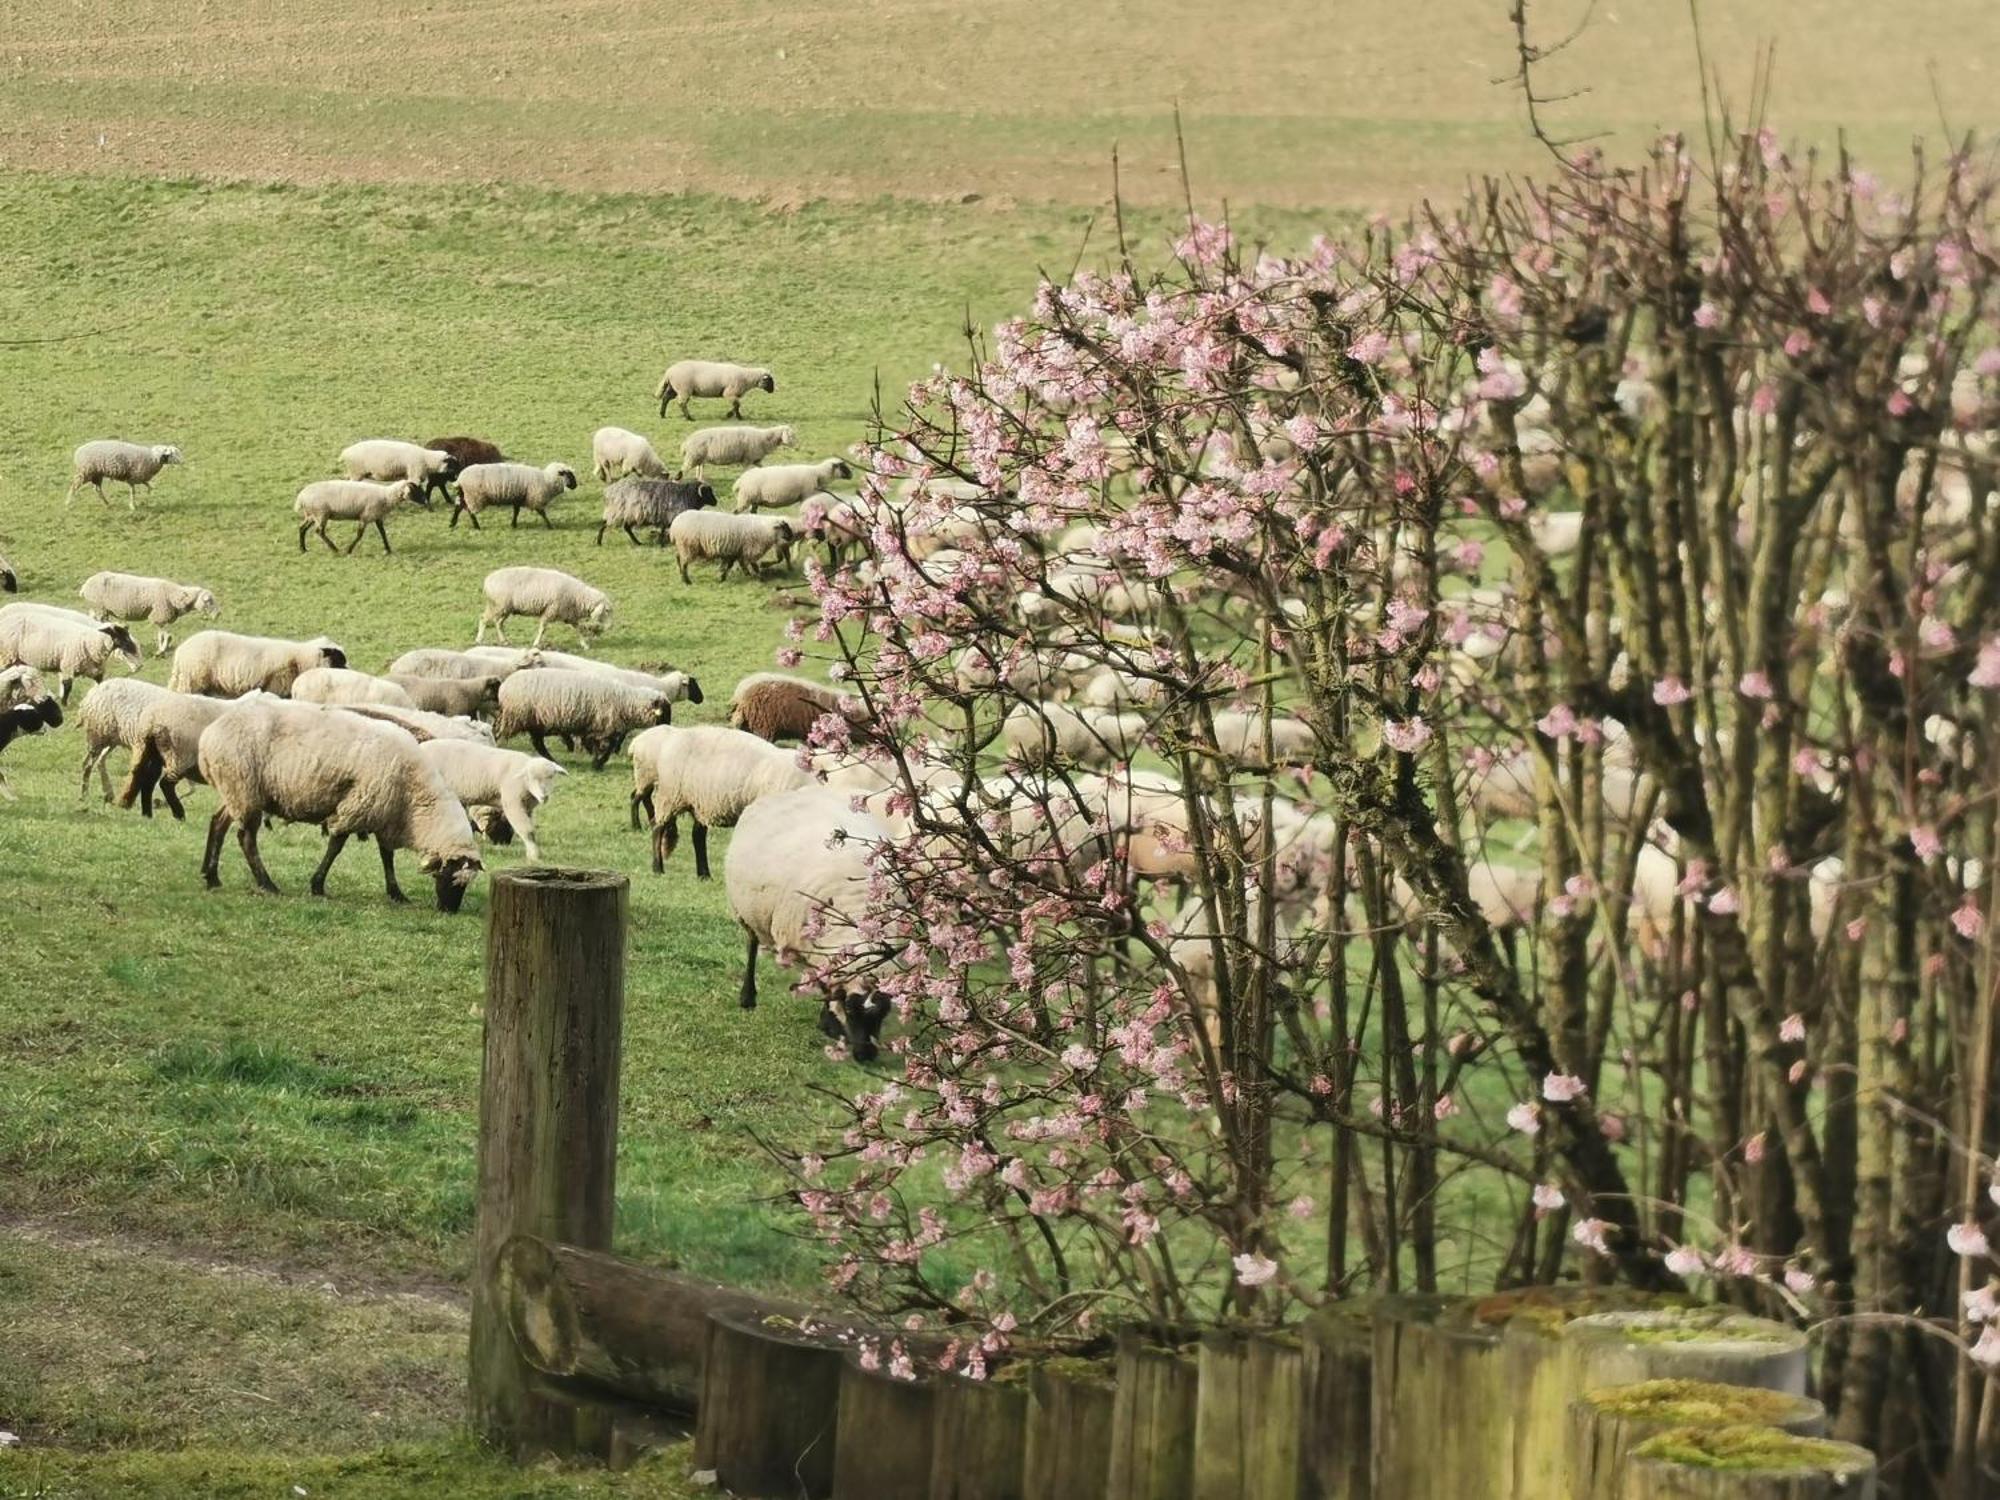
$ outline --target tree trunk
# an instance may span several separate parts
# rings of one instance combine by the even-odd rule
[[[1035,1366],[1028,1376],[1030,1396],[1026,1426],[1024,1493],[1028,1500],[1102,1500],[1108,1479],[1113,1427],[1114,1389],[1112,1372],[1107,1365],[1078,1359],[1062,1359]]]
[[[935,1422],[935,1388],[929,1381],[896,1378],[883,1369],[863,1370],[857,1356],[849,1355],[841,1373],[833,1481],[835,1500],[882,1500],[882,1496],[926,1496],[932,1471]]]
[[[841,1343],[809,1334],[788,1320],[760,1318],[749,1313],[725,1311],[711,1315],[692,1467],[716,1471],[721,1488],[741,1496],[815,1500],[831,1495],[844,1348]]]
[[[1197,1360],[1178,1350],[1153,1343],[1137,1330],[1127,1330],[1119,1338],[1108,1500],[1186,1500],[1193,1492],[1198,1379]]]
[[[1848,1444],[1788,1436],[1771,1428],[1736,1427],[1704,1432],[1673,1431],[1642,1444],[1627,1463],[1625,1481],[1619,1500],[1874,1500],[1877,1486],[1875,1460],[1866,1450]]]
[[[1563,1500],[1621,1500],[1629,1453],[1651,1438],[1666,1430],[1741,1425],[1771,1426],[1794,1436],[1819,1437],[1826,1431],[1826,1414],[1820,1402],[1803,1396],[1697,1381],[1664,1380],[1588,1391],[1572,1402],[1568,1412],[1567,1489],[1553,1492]]]
[[[1293,1337],[1223,1331],[1202,1336],[1199,1359],[1199,1393],[1195,1437],[1195,1500],[1296,1500],[1301,1491],[1300,1420],[1303,1407],[1304,1350]]]
[[[930,1500],[1023,1500],[1025,1443],[1029,1400],[1024,1382],[997,1379],[975,1380],[954,1376],[938,1381],[935,1398],[935,1423],[929,1491]]]
[[[517,1457],[609,1453],[609,1418],[586,1403],[550,1400],[536,1390],[538,1379],[510,1336],[498,1265],[501,1248],[520,1233],[600,1251],[611,1241],[628,881],[623,875],[531,868],[496,874],[491,881],[470,1342],[469,1401],[472,1427],[485,1441]]]
[[[1342,1302],[1315,1314],[1303,1327],[1305,1365],[1301,1439],[1304,1492],[1308,1500],[1370,1500],[1372,1443],[1371,1391],[1374,1348],[1366,1306]]]

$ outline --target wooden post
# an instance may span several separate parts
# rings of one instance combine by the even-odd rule
[[[1300,1421],[1303,1405],[1303,1348],[1294,1337],[1227,1330],[1203,1335],[1200,1345],[1194,1500],[1297,1500],[1301,1490]]]
[[[1572,1401],[1568,1416],[1567,1485],[1559,1500],[1620,1500],[1624,1490],[1626,1465],[1630,1453],[1651,1437],[1668,1430],[1752,1425],[1775,1428],[1794,1436],[1819,1437],[1826,1431],[1826,1415],[1820,1401],[1787,1393],[1689,1380],[1658,1380],[1641,1384],[1592,1390]]]
[[[1374,1500],[1508,1500],[1512,1490],[1511,1455],[1512,1420],[1510,1394],[1499,1387],[1500,1339],[1496,1328],[1472,1318],[1470,1300],[1425,1296],[1398,1296],[1382,1299],[1375,1312],[1372,1398],[1375,1463],[1373,1485]]]
[[[1114,1408],[1114,1378],[1110,1365],[1081,1359],[1058,1359],[1035,1366],[1029,1374],[1030,1398],[1027,1425],[1024,1492],[1028,1500],[1102,1500],[1108,1479]]]
[[[1198,1375],[1197,1360],[1177,1349],[1163,1346],[1130,1328],[1119,1336],[1108,1500],[1187,1500],[1193,1491]]]
[[[1676,1430],[1661,1434],[1641,1445],[1628,1461],[1621,1500],[1874,1500],[1877,1487],[1876,1462],[1866,1450],[1849,1444],[1790,1436],[1774,1429],[1741,1426],[1708,1430]]]
[[[1563,1340],[1577,1395],[1584,1390],[1656,1379],[1688,1379],[1805,1394],[1808,1369],[1808,1344],[1801,1330],[1719,1307],[1603,1312],[1574,1320],[1563,1330]]]
[[[935,1423],[929,1491],[930,1500],[1023,1500],[1028,1391],[1025,1382],[1003,1378],[977,1380],[954,1375],[939,1380],[935,1397]]]
[[[1373,1347],[1369,1305],[1343,1301],[1317,1312],[1301,1329],[1304,1351],[1301,1456],[1306,1500],[1370,1500],[1372,1444],[1371,1400]]]
[[[722,1489],[740,1496],[819,1500],[831,1495],[844,1345],[836,1337],[809,1332],[788,1320],[724,1310],[711,1316],[692,1467],[715,1471]]]
[[[841,1373],[833,1481],[834,1500],[884,1500],[891,1496],[927,1496],[932,1468],[935,1422],[935,1387],[927,1380],[898,1378],[889,1372],[885,1363],[874,1371],[863,1369],[857,1355],[848,1355]]]
[[[543,1395],[508,1330],[496,1264],[503,1244],[520,1233],[594,1249],[607,1249],[611,1238],[628,888],[623,874],[532,867],[493,875],[487,931],[486,1007],[480,1107],[470,1342],[469,1401],[472,1427],[482,1439],[515,1456],[609,1454],[611,1417],[587,1404]]]

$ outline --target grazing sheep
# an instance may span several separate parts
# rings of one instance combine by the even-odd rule
[[[862,958],[860,924],[870,909],[869,862],[871,851],[892,836],[887,823],[872,814],[851,809],[849,794],[814,785],[756,800],[742,814],[725,859],[724,879],[731,912],[745,930],[748,948],[739,1004],[746,1009],[756,1006],[755,964],[760,943],[779,957],[824,964],[849,955]],[[879,1035],[892,1003],[868,982],[883,964],[879,959],[830,984],[822,994],[821,1029],[831,1037],[845,1040],[855,1061],[869,1062],[877,1055]]]
[[[0,749],[19,735],[40,733],[43,729],[61,726],[64,717],[61,707],[47,692],[38,673],[32,667],[16,666],[0,670]],[[12,801],[17,799],[8,784],[4,771],[0,769],[0,796]]]
[[[398,677],[421,677],[439,680],[460,680],[491,676],[505,676],[524,667],[540,664],[538,651],[508,651],[504,660],[490,655],[492,647],[476,656],[464,651],[448,648],[417,648],[402,654],[388,664],[387,675]]]
[[[175,696],[168,689],[129,678],[97,683],[84,698],[76,716],[84,741],[79,797],[87,796],[93,770],[101,781],[104,802],[110,803],[114,796],[107,764],[111,751],[122,747],[132,751],[136,765],[138,748],[143,742],[142,721],[147,711],[157,703]]]
[[[629,734],[646,727],[670,722],[672,700],[662,693],[586,673],[543,667],[516,672],[501,685],[495,731],[500,740],[527,734],[537,754],[553,760],[545,739],[550,734],[573,736],[592,754],[592,768],[600,771]]]
[[[447,679],[417,675],[390,673],[382,680],[392,683],[404,692],[416,708],[449,717],[478,717],[491,711],[497,704],[498,686],[510,672],[496,671],[485,676]]]
[[[476,464],[497,464],[507,461],[502,451],[495,443],[475,437],[460,435],[432,439],[424,444],[424,448],[446,452],[454,460],[453,476]],[[450,491],[446,480],[442,476],[431,479],[426,485],[427,497],[443,494],[449,499]]]
[[[98,619],[128,621],[147,620],[156,625],[156,655],[164,655],[173,640],[167,627],[184,615],[195,613],[212,618],[219,615],[219,604],[207,588],[160,578],[101,570],[86,580],[78,591]]]
[[[1309,724],[1295,716],[1281,715],[1270,720],[1271,762],[1265,760],[1265,718],[1259,711],[1225,711],[1213,715],[1216,747],[1223,759],[1244,770],[1267,770],[1277,766],[1310,765],[1317,751],[1317,738]]]
[[[491,727],[474,719],[379,703],[348,703],[337,705],[340,711],[401,727],[421,744],[436,739],[449,739],[491,745],[495,738]]]
[[[77,490],[87,483],[95,489],[101,501],[109,505],[101,486],[105,479],[124,481],[128,487],[128,508],[136,510],[136,487],[146,487],[150,494],[151,482],[165,466],[183,463],[182,451],[174,445],[141,445],[115,439],[88,441],[75,449],[73,478],[66,494],[66,505],[72,503]]]
[[[175,820],[182,820],[186,813],[175,789],[181,782],[202,782],[198,761],[199,736],[218,716],[246,701],[284,701],[258,691],[233,700],[169,692],[147,704],[133,729],[133,764],[118,798],[119,806],[130,808],[137,799],[144,817],[153,817],[153,793],[158,790]]]
[[[518,654],[535,658],[521,665],[547,667],[588,673],[660,693],[673,702],[686,701],[699,705],[705,701],[699,681],[690,673],[671,669],[656,673],[550,650]],[[467,654],[476,659],[492,658],[498,664],[515,654],[512,648],[476,647]]]
[[[476,633],[476,644],[483,643],[486,628],[491,624],[500,642],[505,644],[504,624],[508,618],[518,615],[539,620],[532,647],[539,648],[550,623],[567,623],[577,632],[579,643],[587,646],[588,638],[601,635],[609,628],[613,607],[609,596],[572,575],[554,569],[524,566],[498,569],[486,576],[482,587],[487,604]]]
[[[604,482],[629,475],[653,478],[667,478],[669,472],[649,440],[641,434],[612,425],[596,429],[592,439],[593,473],[597,481]]]
[[[0,607],[0,667],[22,665],[58,674],[60,702],[67,704],[74,680],[80,677],[101,682],[107,662],[115,656],[125,663],[129,672],[138,672],[143,658],[125,625],[98,621],[80,613],[46,605],[18,603]]]
[[[198,744],[198,770],[222,802],[208,829],[201,872],[209,888],[219,887],[222,843],[232,822],[238,823],[238,842],[258,887],[276,894],[278,888],[261,861],[257,837],[266,816],[323,828],[330,840],[310,883],[311,894],[324,897],[327,874],[348,840],[357,834],[374,837],[380,854],[389,900],[405,901],[394,873],[394,851],[407,847],[418,853],[421,869],[433,877],[439,910],[458,911],[466,888],[482,869],[476,837],[465,809],[406,732],[334,710],[299,704],[257,702],[232,706],[205,729]]]
[[[774,553],[780,567],[790,567],[790,547],[795,535],[791,522],[783,518],[699,510],[687,511],[673,521],[669,533],[674,545],[679,572],[685,584],[691,582],[689,563],[707,559],[721,563],[718,579],[726,579],[731,567],[741,562],[746,571],[762,577],[764,556]]]
[[[0,670],[0,708],[9,708],[22,703],[36,702],[49,697],[40,674],[35,668],[23,665],[13,665]]]
[[[887,505],[868,501],[859,496],[821,492],[807,497],[801,507],[800,518],[803,534],[826,546],[828,567],[839,567],[851,548],[864,554],[869,550],[875,526],[884,521],[892,522],[896,513]]]
[[[693,420],[688,403],[694,397],[726,399],[731,403],[726,414],[732,418],[741,418],[740,400],[755,388],[774,394],[775,382],[770,369],[718,361],[682,360],[670,365],[664,373],[656,393],[659,401],[659,415],[664,418],[671,403],[678,402],[685,418]]]
[[[666,726],[645,730],[633,741],[634,807],[646,806],[652,823],[652,868],[660,874],[678,842],[678,819],[683,812],[690,814],[696,878],[708,879],[707,829],[734,826],[744,810],[759,798],[813,783],[813,775],[800,767],[795,754],[742,731],[715,726],[680,728]]]
[[[322,636],[306,642],[253,636],[208,629],[191,636],[175,650],[168,686],[181,693],[233,698],[256,689],[285,698],[300,674],[318,667],[346,667],[346,653],[338,644]]]
[[[605,490],[603,518],[595,541],[601,546],[606,531],[613,526],[620,527],[635,545],[641,544],[634,528],[653,529],[656,543],[664,546],[671,523],[680,515],[695,510],[713,507],[718,502],[715,490],[705,482],[647,478],[634,476],[619,480]]]
[[[342,706],[359,703],[370,703],[402,708],[414,708],[418,706],[409,693],[396,683],[361,672],[343,668],[317,667],[299,674],[292,685],[290,696],[294,701]]]
[[[355,443],[342,451],[339,460],[344,478],[388,483],[407,481],[419,486],[425,505],[434,489],[443,489],[463,466],[454,454],[444,448],[429,448],[396,439],[370,439]]]
[[[4,554],[0,554],[0,592],[11,593],[18,593],[18,576],[13,566]]]
[[[512,509],[512,525],[517,527],[523,507],[540,516],[546,526],[553,528],[546,509],[559,495],[578,486],[575,471],[566,463],[552,462],[540,468],[520,463],[505,462],[470,466],[458,475],[459,494],[450,522],[454,528],[461,512],[469,517],[475,530],[479,529],[478,514],[489,506],[506,506]]]
[[[1145,714],[1098,709],[1072,709],[1060,703],[1020,703],[1008,713],[1002,727],[1002,744],[1010,758],[1031,766],[1055,761],[1102,765],[1129,760],[1142,745],[1147,725]]]
[[[822,490],[834,479],[850,479],[853,471],[843,459],[831,458],[813,464],[789,464],[749,470],[738,476],[733,488],[733,509],[738,512],[781,507],[801,503]]]
[[[420,745],[419,751],[466,808],[496,809],[502,818],[490,831],[499,843],[518,833],[529,860],[539,861],[541,856],[534,829],[534,811],[550,797],[555,778],[567,772],[556,762],[502,748],[451,739],[434,739]]]
[[[683,470],[692,470],[697,477],[703,477],[707,466],[711,464],[726,467],[753,466],[778,448],[796,444],[796,430],[788,424],[774,427],[730,426],[701,429],[690,435],[682,445]]]
[[[357,521],[357,531],[345,552],[352,555],[371,524],[378,532],[385,554],[393,553],[385,529],[386,516],[401,504],[430,505],[423,482],[415,480],[397,480],[388,484],[359,480],[322,480],[307,485],[298,492],[293,509],[301,522],[298,534],[299,551],[305,553],[308,533],[316,533],[331,551],[337,551],[326,529],[332,520]]]
[[[811,680],[775,673],[756,673],[739,680],[730,700],[729,723],[734,727],[774,743],[790,740],[804,743],[820,717],[833,712],[856,721],[866,716],[864,701],[858,696]]]

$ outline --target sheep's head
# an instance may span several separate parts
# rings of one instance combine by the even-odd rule
[[[472,679],[478,686],[478,696],[477,701],[480,707],[485,708],[497,705],[498,690],[504,678],[499,675],[490,675]]]
[[[587,634],[600,635],[608,629],[611,622],[613,607],[609,598],[601,598],[587,608],[580,630]]]
[[[334,668],[346,668],[348,661],[347,654],[338,644],[325,637],[318,637],[305,644],[317,648],[319,659],[317,665]]]
[[[395,504],[414,504],[428,508],[430,503],[429,494],[429,484],[423,482],[406,479],[397,483],[395,487]]]
[[[569,465],[562,463],[554,463],[549,466],[547,471],[551,477],[559,478],[563,481],[565,490],[575,490],[578,486],[578,480],[574,469]]]
[[[198,588],[193,591],[187,606],[193,611],[210,618],[217,617],[220,612],[219,604],[212,592],[205,588]]]
[[[691,674],[684,674],[684,689],[687,701],[698,706],[705,701],[701,686],[696,678]]]
[[[788,546],[795,538],[795,532],[790,522],[784,519],[775,519],[772,528],[773,534],[781,547]]]
[[[878,1054],[880,1033],[892,1007],[887,997],[872,991],[858,992],[836,985],[823,998],[820,1022],[823,1033],[836,1041],[845,1041],[852,1059],[863,1064],[873,1061]]]
[[[758,384],[766,393],[775,393],[775,380],[771,373],[766,371]]]
[[[18,593],[18,582],[16,574],[4,561],[0,559],[0,592],[11,593]]]
[[[667,694],[655,694],[652,706],[652,725],[666,725],[671,723],[672,713],[672,700]]]
[[[715,506],[718,502],[716,491],[708,484],[704,482],[698,484],[697,496],[694,508],[707,508]]]
[[[113,653],[125,662],[129,671],[135,673],[141,669],[143,657],[129,630],[122,624],[108,623],[100,627],[103,634],[109,639]]]
[[[842,459],[832,459],[830,463],[829,473],[831,477],[845,480],[853,477],[851,467]]]
[[[466,889],[482,872],[483,864],[476,854],[447,857],[427,856],[420,862],[420,869],[433,878],[438,910],[447,914],[456,913],[461,907]]]
[[[152,450],[154,458],[162,465],[182,464],[184,460],[182,452],[176,445],[158,445]]]
[[[490,843],[498,845],[511,843],[515,834],[512,826],[500,808],[489,808],[482,811],[479,821],[481,835]]]

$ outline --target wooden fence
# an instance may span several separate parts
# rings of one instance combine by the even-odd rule
[[[1280,1335],[1222,1328],[1170,1347],[1128,1331],[1102,1356],[1019,1360],[978,1381],[936,1369],[937,1346],[914,1342],[916,1378],[899,1378],[860,1351],[897,1336],[793,1304],[643,1265],[611,1254],[627,893],[623,875],[533,868],[495,875],[489,922],[470,1366],[471,1420],[485,1441],[522,1459],[553,1455],[622,1464],[694,1423],[694,1464],[734,1495],[872,1500],[1778,1500],[1871,1500],[1876,1466],[1865,1450],[1823,1440],[1824,1412],[1807,1394],[1807,1347],[1797,1331],[1736,1313],[1576,1286],[1483,1298],[1398,1297],[1337,1306]]]

